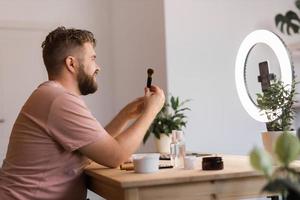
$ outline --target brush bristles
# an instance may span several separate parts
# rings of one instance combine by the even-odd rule
[[[148,76],[151,76],[154,72],[155,71],[151,68],[150,67],[147,71]]]

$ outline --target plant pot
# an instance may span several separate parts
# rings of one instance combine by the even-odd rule
[[[162,153],[168,153],[169,155],[170,151],[171,137],[171,135],[167,136],[166,134],[160,134],[160,139],[156,138],[155,140],[157,152]]]
[[[263,132],[262,134],[262,137],[264,148],[272,157],[275,162],[277,159],[275,154],[274,153],[274,148],[277,140],[280,135],[283,134],[283,131],[271,131],[267,132]],[[296,135],[296,132],[294,131],[288,131],[291,133]]]

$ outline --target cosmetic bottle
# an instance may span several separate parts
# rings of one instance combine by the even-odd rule
[[[173,130],[171,136],[170,152],[170,156],[171,164],[174,168],[177,168],[178,164],[178,160],[179,150],[176,137],[176,130]]]
[[[184,168],[184,160],[186,151],[185,147],[185,143],[183,131],[176,131],[176,136],[178,148],[178,164],[177,168]]]

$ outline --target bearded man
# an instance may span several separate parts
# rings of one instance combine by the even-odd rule
[[[135,152],[139,146],[145,133],[158,112],[162,107],[165,99],[163,91],[158,86],[153,86],[149,89],[145,87],[145,95],[128,104],[118,114],[105,128],[97,121],[85,104],[81,96],[94,93],[97,89],[96,75],[101,71],[96,62],[96,54],[95,50],[96,40],[90,31],[75,29],[68,29],[59,26],[48,35],[42,45],[43,51],[43,59],[47,70],[49,81],[41,84],[31,95],[22,108],[13,126],[6,156],[0,171],[0,199],[7,200],[82,200],[86,199],[86,187],[83,169],[89,163],[89,159],[107,167],[116,167],[129,158],[131,154]],[[130,119],[135,121],[128,126]]]

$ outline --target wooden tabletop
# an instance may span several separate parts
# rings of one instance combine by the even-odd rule
[[[170,184],[174,183],[195,182],[211,180],[233,179],[234,178],[254,176],[263,176],[253,169],[250,165],[248,156],[228,155],[222,155],[224,164],[224,170],[204,171],[201,169],[201,165],[202,159],[198,158],[197,168],[195,170],[173,169],[161,169],[157,172],[149,174],[139,174],[132,171],[126,171],[118,169],[112,169],[104,167],[95,163],[93,163],[87,167],[85,171],[88,176],[95,178],[101,181],[115,185],[123,188],[147,186]]]
[[[228,155],[221,155],[224,163],[224,170],[203,171],[201,166],[202,158],[198,157],[196,170],[172,169],[161,169],[157,172],[148,174],[139,174],[132,171],[126,171],[118,169],[113,169],[104,167],[95,163],[88,166],[85,171],[88,177],[88,188],[103,197],[110,200],[183,200],[192,200],[199,199],[204,200],[219,199],[226,200],[250,198],[265,196],[271,195],[268,193],[262,193],[261,189],[267,183],[267,179],[260,173],[254,170],[250,165],[248,156]],[[300,170],[300,161],[294,161],[293,166]]]

